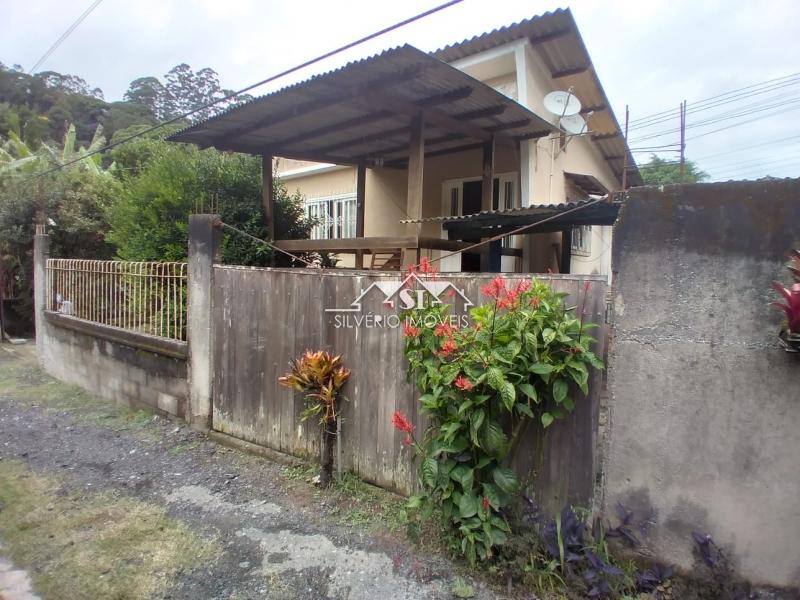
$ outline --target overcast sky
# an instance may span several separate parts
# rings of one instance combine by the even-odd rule
[[[800,175],[800,75],[767,94],[741,97],[731,104],[691,114],[691,103],[736,89],[800,72],[800,3],[796,0],[735,1],[731,0],[575,0],[569,4],[546,1],[496,0],[468,0],[280,82],[277,87],[404,42],[428,51],[555,8],[571,7],[592,60],[621,123],[626,103],[631,107],[631,120],[672,108],[676,119],[646,129],[630,130],[632,148],[676,143],[677,133],[638,142],[636,138],[678,127],[677,106],[683,98],[689,101],[687,154],[716,179]],[[209,66],[219,73],[223,87],[238,89],[439,3],[435,0],[345,0],[105,0],[39,69],[78,75],[104,91],[107,100],[121,99],[132,79],[148,75],[161,76],[175,65],[186,61],[195,70]],[[0,61],[29,68],[89,5],[91,0],[0,0]],[[693,128],[699,120],[731,111],[745,112],[757,107],[758,102],[775,108]],[[730,125],[734,127],[696,138],[691,137]],[[640,163],[649,156],[638,152]]]

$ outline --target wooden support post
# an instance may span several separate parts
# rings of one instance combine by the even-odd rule
[[[356,237],[363,238],[365,233],[365,195],[366,173],[366,164],[360,163],[357,168],[356,195]],[[357,252],[355,259],[355,266],[358,270],[363,268],[363,252]]]
[[[262,201],[264,212],[264,216],[268,234],[267,236],[269,241],[273,241],[276,239],[275,222],[275,201],[273,185],[273,157],[270,155],[262,155]]]
[[[423,215],[422,209],[424,158],[424,121],[421,113],[411,119],[409,146],[407,205],[407,215],[409,219],[421,219]],[[408,223],[407,228],[408,235],[419,235],[422,228],[421,223]]]
[[[495,151],[495,145],[494,140],[487,142],[483,144],[482,168],[482,195],[481,206],[482,210],[492,210],[494,207],[494,198],[493,194],[494,188],[494,173]]]
[[[561,254],[559,269],[562,274],[569,274],[571,270],[572,246],[572,229],[569,229],[562,231]]]

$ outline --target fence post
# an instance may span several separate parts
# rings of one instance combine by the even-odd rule
[[[187,422],[200,429],[207,429],[211,427],[212,405],[212,382],[213,374],[212,359],[212,298],[213,264],[218,261],[221,235],[221,230],[216,224],[219,219],[219,215],[205,214],[190,215],[189,224],[188,274],[187,333],[189,359],[189,406],[186,412]]]
[[[47,306],[46,266],[49,250],[50,237],[44,231],[44,227],[37,224],[34,239],[34,263],[33,267],[34,283],[34,321],[36,340],[36,350],[38,359],[41,363],[44,358],[45,332],[44,312]]]

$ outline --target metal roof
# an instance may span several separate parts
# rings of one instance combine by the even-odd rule
[[[453,239],[460,239],[468,237],[485,237],[507,232],[519,227],[550,219],[528,233],[538,233],[564,230],[583,225],[614,225],[622,202],[605,199],[591,199],[581,201],[556,204],[541,205],[501,210],[488,210],[468,215],[431,217],[417,220],[405,220],[400,222],[407,223],[441,222],[443,228],[451,233]]]
[[[448,231],[451,239],[460,239],[484,237],[505,233],[526,225],[547,221],[540,226],[532,229],[526,233],[543,233],[568,230],[581,225],[614,225],[622,202],[606,199],[593,199],[576,202],[567,202],[560,204],[546,204],[501,210],[485,210],[478,213],[448,217],[432,217],[424,219],[401,221],[405,223],[419,223],[438,222],[442,223],[442,228]]]
[[[539,56],[553,79],[554,89],[567,90],[571,87],[584,106],[582,113],[586,119],[594,141],[617,177],[621,180],[624,158],[627,153],[628,185],[644,185],[615,116],[595,70],[570,9],[559,9],[449,45],[432,53],[438,59],[450,62],[524,38],[528,39],[532,48]]]
[[[402,164],[408,157],[410,118],[422,112],[426,124],[425,153],[436,154],[459,151],[491,139],[516,144],[521,140],[540,137],[558,129],[518,103],[450,65],[408,44],[359,61],[258,98],[172,134],[168,140],[233,151],[340,164]]]

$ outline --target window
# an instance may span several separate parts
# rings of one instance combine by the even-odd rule
[[[586,255],[591,255],[591,241],[592,229],[590,225],[582,225],[572,230],[572,239],[571,250],[573,254]]]
[[[316,220],[317,224],[313,226],[311,233],[311,239],[335,239],[356,237],[356,198],[355,193],[335,196],[307,199],[305,203],[305,207],[307,216]]]

